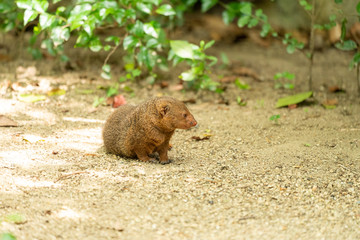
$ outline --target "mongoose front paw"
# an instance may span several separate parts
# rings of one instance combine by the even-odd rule
[[[160,164],[164,165],[167,164],[171,163],[172,161],[169,159],[168,159],[164,161],[160,161]]]

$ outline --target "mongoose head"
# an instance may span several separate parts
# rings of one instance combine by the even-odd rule
[[[174,98],[170,97],[160,97],[156,102],[156,108],[160,115],[160,124],[159,126],[165,130],[169,130],[171,131],[177,129],[188,129],[197,125],[197,122],[184,103]]]

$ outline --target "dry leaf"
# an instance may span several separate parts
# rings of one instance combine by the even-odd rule
[[[114,97],[114,101],[112,105],[113,108],[116,108],[122,105],[125,105],[126,104],[126,100],[124,96],[120,94],[121,95],[118,95]]]
[[[232,72],[241,76],[244,76],[253,78],[253,79],[258,81],[262,81],[262,79],[253,69],[246,67],[236,67],[232,69]]]
[[[337,24],[329,30],[329,40],[331,44],[334,44],[340,41],[341,37],[341,25],[339,24]],[[350,30],[351,32],[352,34],[352,30]],[[354,23],[353,27],[355,25]]]
[[[42,101],[46,99],[46,96],[44,95],[39,94],[35,94],[29,93],[31,94],[20,94],[18,97],[19,101],[31,103],[32,102]]]
[[[192,140],[193,139],[197,141],[207,140],[210,139],[211,135],[205,135],[204,137],[194,136],[192,136]]]
[[[326,107],[327,106],[334,106],[338,105],[338,101],[335,97],[335,99],[328,99],[322,102],[322,105]]]
[[[0,127],[17,127],[18,125],[18,123],[7,117],[3,115],[0,115]]]
[[[221,80],[220,78],[220,82],[225,83],[231,83],[235,81],[235,80],[239,78],[239,76],[233,75],[229,76],[224,76]]]
[[[161,81],[163,82],[160,82],[160,86],[161,88],[165,88],[169,87],[169,82],[165,81]]]
[[[350,32],[352,36],[358,45],[360,45],[360,22],[357,22],[353,24],[350,30]],[[341,34],[341,29],[340,32]]]
[[[183,103],[188,103],[195,104],[196,103],[196,99],[192,98],[185,100],[183,100]]]
[[[287,106],[289,107],[287,108],[292,109],[296,109],[297,108],[297,104],[292,104]]]
[[[0,54],[0,61],[3,62],[7,62],[11,61],[11,57],[9,55],[5,54]]]
[[[170,90],[175,91],[180,91],[184,89],[184,88],[183,84],[176,84],[178,85],[174,85],[170,87]]]
[[[328,88],[329,92],[335,93],[340,92],[346,92],[338,86],[334,85],[336,86],[331,86]]]
[[[57,96],[64,95],[66,92],[66,90],[58,88],[54,88],[56,89],[53,89],[47,92],[48,97],[49,96],[53,96],[55,95]]]

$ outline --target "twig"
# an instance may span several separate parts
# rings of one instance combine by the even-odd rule
[[[108,61],[111,56],[117,49],[120,45],[120,43],[114,47],[109,53],[106,58],[104,62],[104,65],[107,64]]]
[[[315,17],[316,19],[315,12],[315,0],[312,1],[311,19],[311,23],[310,38],[310,44],[309,48],[310,52],[309,61],[310,59],[309,66],[309,76],[308,78],[309,90],[312,90],[312,75],[313,61],[315,50],[314,52],[315,46],[315,41],[314,37],[315,31],[314,24],[315,26]]]
[[[86,171],[75,171],[77,172],[67,173],[65,174],[60,177],[55,181],[53,182],[55,183],[63,179],[73,175],[85,173],[90,173]]]

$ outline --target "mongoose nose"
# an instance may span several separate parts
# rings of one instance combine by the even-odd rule
[[[195,120],[191,122],[191,124],[192,126],[196,126],[197,125],[197,121]]]

